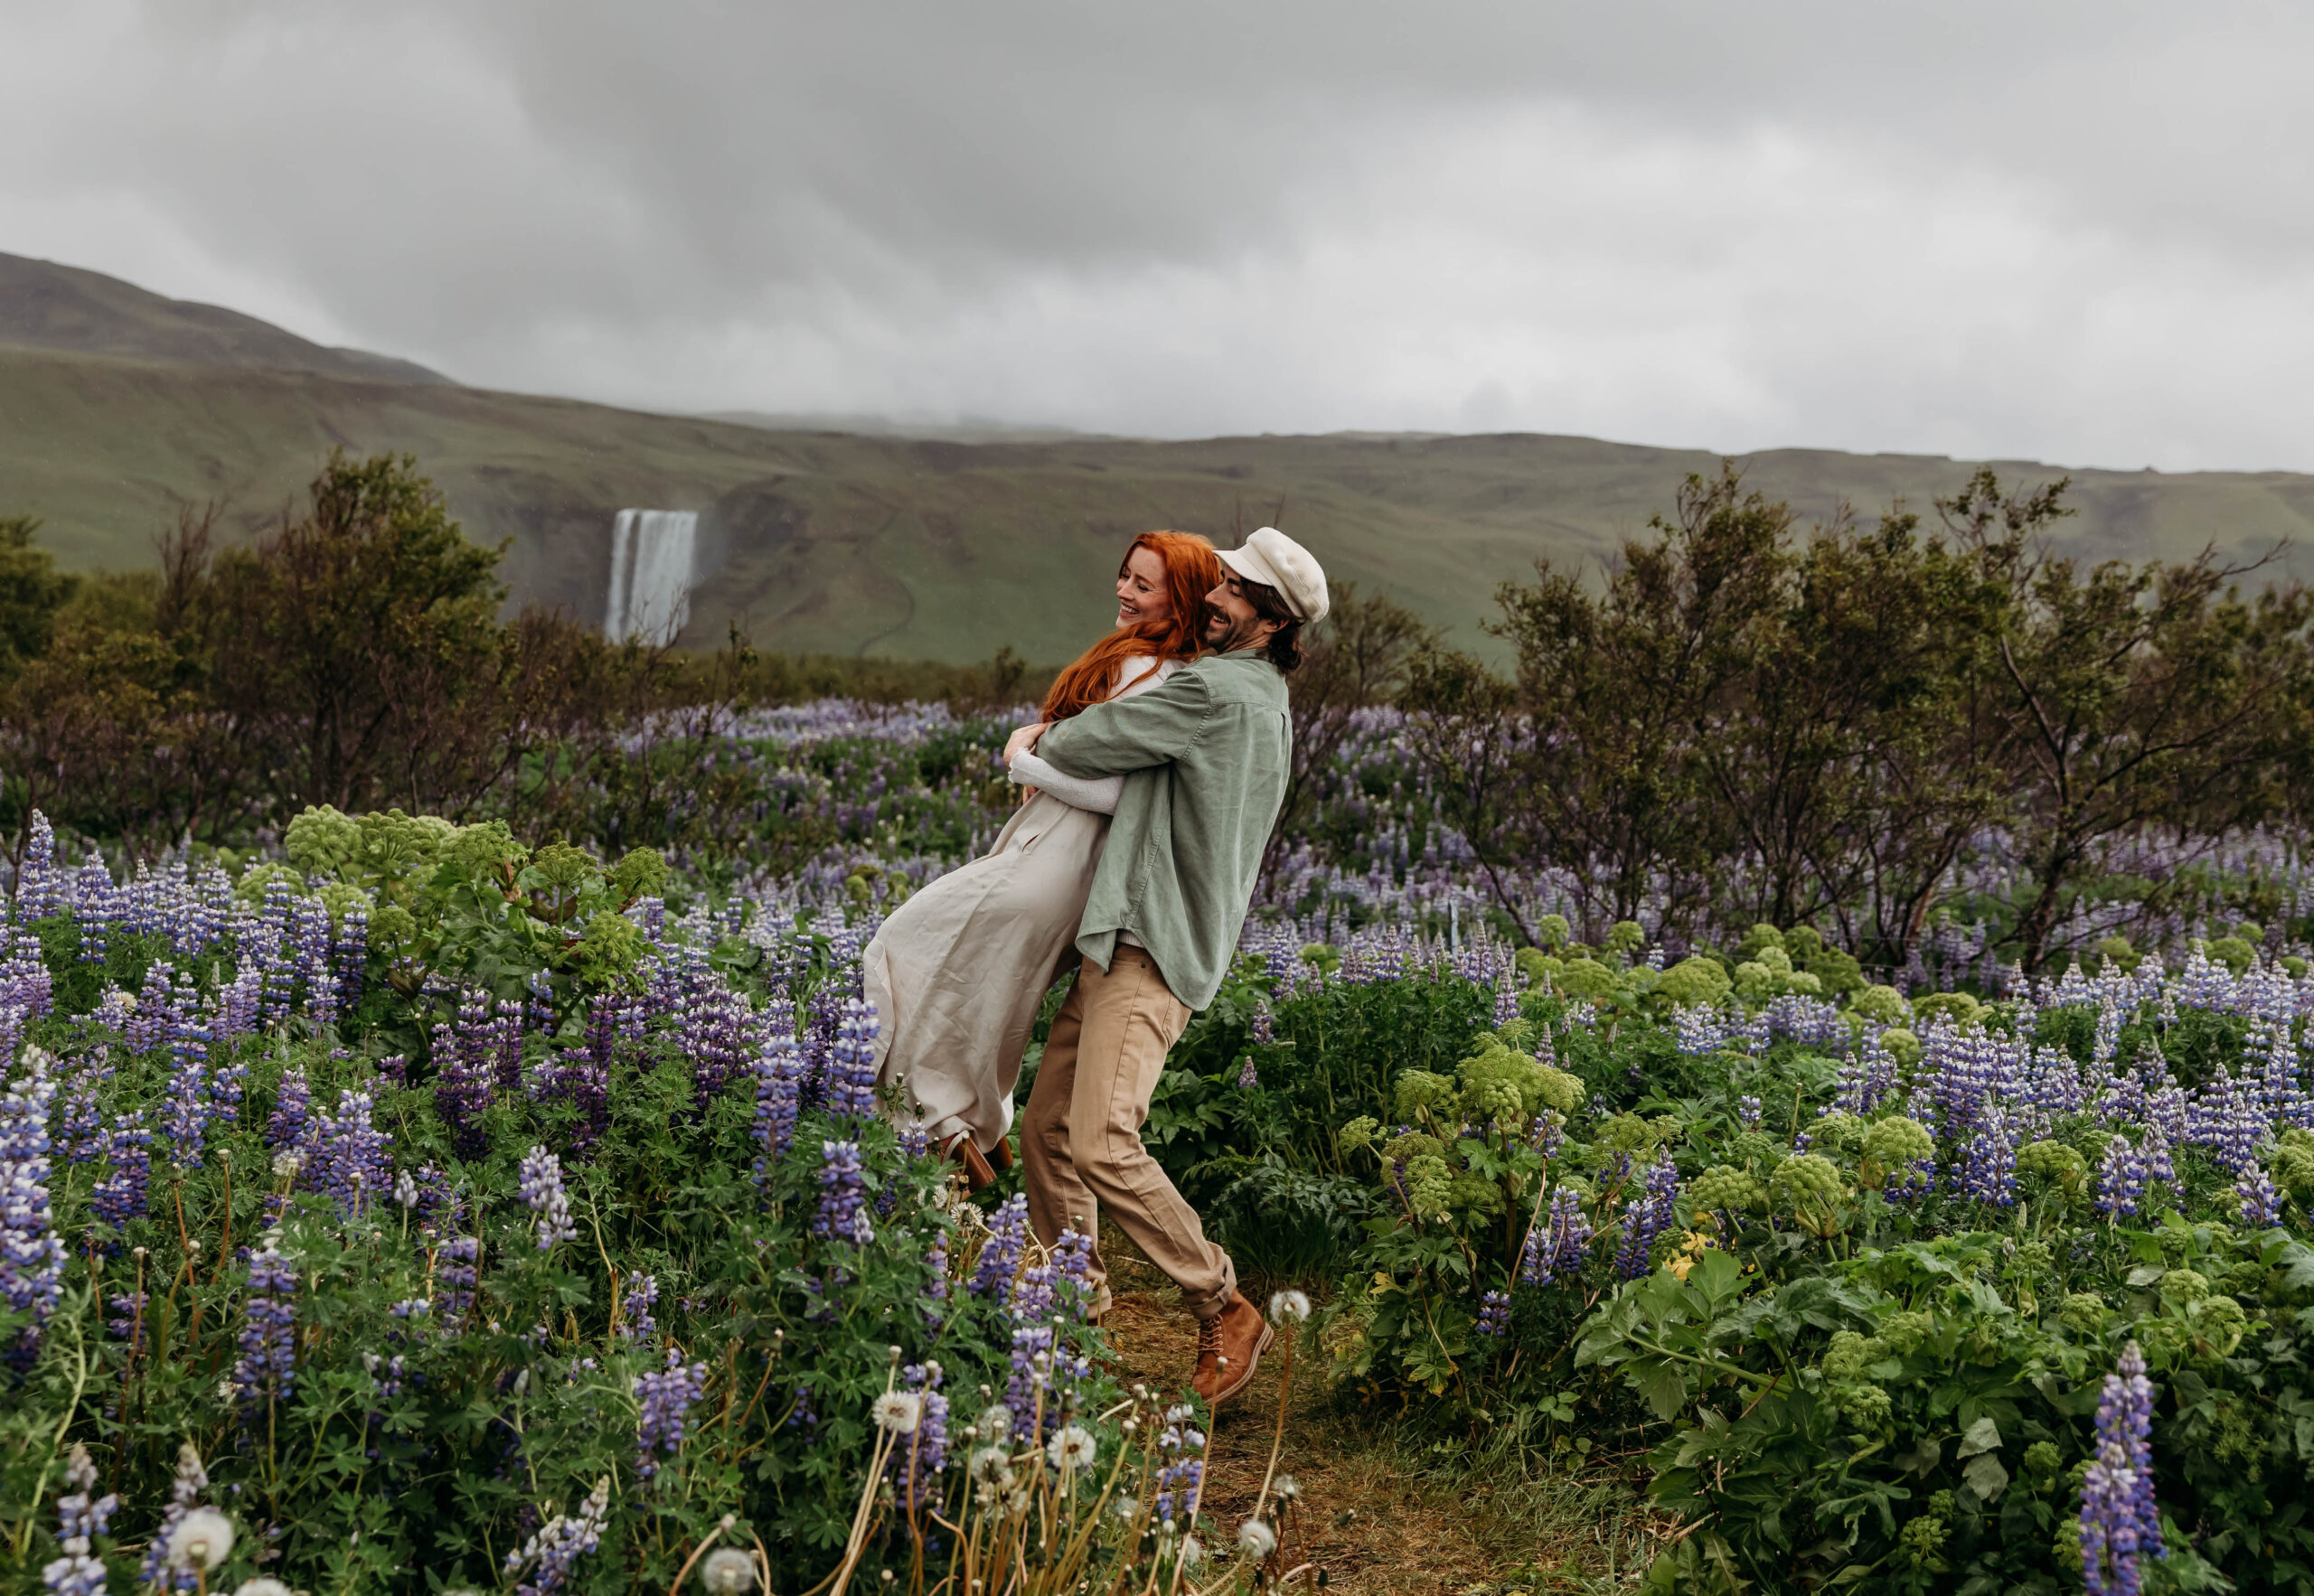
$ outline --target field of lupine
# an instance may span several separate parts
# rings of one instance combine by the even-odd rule
[[[1241,1523],[1200,1515],[1205,1417],[1172,1391],[1119,1386],[1082,1311],[1082,1237],[1039,1249],[1004,1188],[967,1200],[874,1101],[857,955],[889,906],[994,834],[1004,719],[824,705],[748,716],[694,749],[694,793],[744,794],[739,829],[712,858],[526,845],[501,825],[312,811],[253,855],[177,857],[125,878],[40,829],[15,882],[0,953],[0,1574],[9,1590],[609,1591],[1197,1591],[1303,1581],[1291,1482],[1272,1478]],[[1811,927],[1754,926],[1704,948],[1632,922],[1578,934],[1547,872],[1506,887],[1541,945],[1517,948],[1378,711],[1359,726],[1251,925],[1238,970],[1182,1040],[1153,1105],[1149,1139],[1346,1402],[1524,1470],[1632,1475],[1678,1523],[1646,1581],[1675,1590],[2312,1591],[2314,1094],[2293,848],[2250,837],[2119,938],[2124,887],[2078,910],[2079,962],[2029,979],[2000,962],[1999,840],[1988,839],[1910,969],[1868,973]],[[2139,884],[2165,870],[2149,843],[2112,868]],[[2230,915],[2250,882],[2272,931]]]

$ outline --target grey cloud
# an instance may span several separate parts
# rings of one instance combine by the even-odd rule
[[[753,6],[692,4],[94,4],[60,14],[0,2],[0,52],[45,67],[0,127],[39,160],[0,179],[0,248],[66,256],[176,292],[255,284],[254,311],[432,362],[466,379],[659,405],[962,412],[1168,433],[1265,427],[1527,426],[1734,447],[1797,442],[2192,463],[2310,464],[2293,368],[2314,355],[2314,333],[2292,296],[2313,262],[2313,110],[2293,80],[2314,51],[2314,14],[2274,5],[1871,5],[1095,4],[1076,0]]]

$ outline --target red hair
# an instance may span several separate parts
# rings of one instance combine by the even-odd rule
[[[1163,565],[1171,612],[1164,622],[1115,629],[1098,641],[1059,674],[1044,700],[1040,714],[1048,723],[1067,718],[1108,699],[1115,689],[1118,668],[1126,660],[1136,656],[1188,661],[1201,652],[1206,596],[1222,581],[1222,567],[1210,542],[1199,534],[1157,530],[1136,536],[1119,565],[1121,577],[1134,550],[1148,549]]]

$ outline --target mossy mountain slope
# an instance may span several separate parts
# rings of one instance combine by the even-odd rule
[[[512,540],[505,570],[518,596],[600,615],[615,512],[628,505],[698,510],[714,571],[695,596],[688,642],[712,644],[736,620],[765,648],[971,662],[1007,644],[1034,661],[1064,658],[1101,630],[1117,554],[1133,531],[1167,525],[1231,540],[1269,521],[1310,542],[1335,577],[1385,590],[1472,642],[1498,583],[1527,574],[1537,558],[1598,561],[1670,504],[1684,474],[1715,469],[1711,454],[1537,435],[1268,437],[1164,442],[1089,437],[990,443],[793,431],[421,381],[380,380],[250,361],[216,364],[0,346],[0,512],[42,516],[42,540],[77,568],[141,567],[180,503],[221,501],[231,533],[249,536],[295,500],[332,448],[414,453],[476,537]],[[2185,556],[2206,543],[2251,558],[2287,538],[2300,546],[2276,568],[2314,575],[2314,477],[2290,474],[2077,471],[2065,540],[2089,557]],[[1921,510],[1965,482],[1971,465],[1938,457],[1779,449],[1743,459],[1750,483],[1819,519],[1848,506],[1871,516],[1898,498]],[[2057,467],[2008,461],[2001,476],[2020,485],[2060,475]]]

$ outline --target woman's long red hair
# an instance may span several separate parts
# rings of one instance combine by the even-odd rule
[[[1134,656],[1152,655],[1160,660],[1191,660],[1201,651],[1206,597],[1222,580],[1222,568],[1211,543],[1199,534],[1157,530],[1136,536],[1119,565],[1121,577],[1134,550],[1148,548],[1163,564],[1171,612],[1163,623],[1114,629],[1060,673],[1044,700],[1041,715],[1048,723],[1069,718],[1111,696],[1121,662]]]

